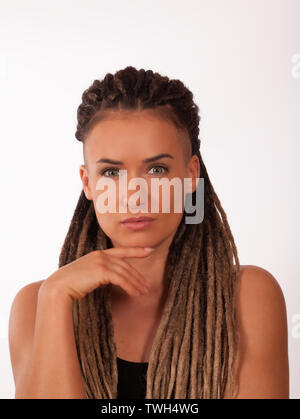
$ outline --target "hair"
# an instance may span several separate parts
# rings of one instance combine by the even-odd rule
[[[178,129],[188,134],[191,155],[196,155],[200,163],[200,175],[204,180],[204,218],[200,224],[188,224],[184,223],[185,211],[169,248],[164,272],[168,289],[162,316],[152,345],[147,372],[146,398],[222,398],[228,383],[232,396],[236,383],[234,366],[239,338],[235,300],[237,280],[240,266],[235,243],[224,211],[211,183],[200,153],[199,125],[200,119],[198,106],[193,102],[193,94],[180,80],[170,79],[155,72],[129,66],[113,74],[107,73],[103,80],[96,80],[82,93],[82,101],[77,110],[77,129],[74,137],[83,143],[88,133],[95,124],[113,111],[122,112],[136,112],[148,109],[168,121],[172,121]],[[110,292],[111,288],[109,284],[87,294],[82,298],[73,300],[73,319],[75,340],[85,391],[87,398],[117,398],[118,371],[111,308]],[[97,220],[92,199],[88,200],[82,190],[59,256],[59,268],[92,251],[113,247],[110,239],[102,230]],[[192,198],[195,203],[195,191]]]

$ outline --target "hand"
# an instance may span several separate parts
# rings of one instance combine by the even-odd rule
[[[131,296],[138,296],[137,291],[141,294],[148,292],[145,288],[151,286],[140,273],[122,258],[141,257],[147,257],[152,251],[142,247],[117,247],[101,250],[96,250],[91,252],[60,268],[44,281],[41,287],[42,290],[54,289],[74,299],[79,299],[84,297],[87,293],[91,292],[98,287],[111,283],[120,287]]]

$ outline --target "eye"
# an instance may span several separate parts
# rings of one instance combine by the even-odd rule
[[[155,174],[159,174],[157,175],[161,174],[166,173],[169,171],[167,167],[160,165],[155,165],[157,166],[152,166],[152,168],[160,168],[164,170],[164,172],[154,173]]]
[[[117,168],[108,168],[104,170],[99,173],[103,176],[109,177],[113,177],[109,175],[108,176],[104,174],[107,172],[111,171],[120,170]]]
[[[113,175],[107,174],[106,173],[117,171],[118,173],[119,169],[120,168],[113,167],[109,167],[111,168],[107,168],[99,172],[101,176],[112,177],[118,176],[118,174]],[[159,175],[169,172],[169,170],[167,167],[160,165],[154,165],[156,166],[152,166],[151,169],[155,168],[155,169],[159,168],[165,170],[162,172],[158,172],[152,174]]]

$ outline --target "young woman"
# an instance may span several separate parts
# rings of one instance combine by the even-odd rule
[[[79,108],[76,138],[83,143],[84,164],[79,167],[83,188],[61,251],[58,270],[44,280],[29,284],[18,292],[12,304],[9,328],[10,351],[17,398],[114,398],[126,396],[125,388],[133,390],[132,397],[157,398],[289,398],[289,377],[286,310],[284,296],[278,283],[268,270],[252,265],[240,265],[234,240],[224,211],[210,181],[200,153],[199,126],[200,117],[192,94],[181,81],[167,78],[148,70],[127,67],[113,74],[108,73],[102,81],[96,80],[83,94]],[[186,211],[174,212],[174,191],[170,188],[170,212],[150,212],[138,211],[145,203],[140,199],[133,205],[131,199],[138,189],[127,191],[127,212],[118,211],[122,199],[120,170],[127,171],[127,181],[142,177],[149,187],[146,198],[151,202],[151,180],[156,179],[192,179],[191,192],[195,204],[197,179],[204,178],[204,219],[196,224],[186,222]],[[116,186],[116,212],[104,213],[98,210],[98,198],[103,191],[97,187],[99,179],[112,179]],[[152,217],[152,221],[127,223],[126,219],[141,216]],[[135,373],[145,377],[145,388],[134,385]]]

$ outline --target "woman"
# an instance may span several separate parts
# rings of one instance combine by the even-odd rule
[[[289,388],[286,311],[283,293],[275,278],[263,268],[249,265],[240,266],[236,248],[225,213],[211,183],[200,153],[199,126],[200,117],[192,94],[181,81],[169,79],[151,71],[127,67],[113,74],[107,74],[103,80],[96,80],[84,93],[78,111],[77,139],[83,143],[84,164],[79,167],[83,188],[61,251],[58,270],[45,280],[32,283],[22,288],[15,297],[11,310],[9,332],[11,358],[17,398],[117,398],[124,389],[120,380],[123,363],[147,366],[145,398],[288,398]],[[170,212],[151,212],[142,199],[152,198],[150,185],[153,179],[192,179],[190,191],[195,201],[199,177],[204,178],[204,217],[200,223],[186,223],[186,210],[174,211],[174,192],[171,187]],[[136,192],[128,192],[127,212],[101,212],[99,179],[113,180],[116,186],[116,207],[127,202],[121,192],[121,175],[126,172],[128,181],[141,177],[149,187],[147,193],[133,204],[131,199]],[[153,221],[128,223],[126,219],[141,216],[151,216]],[[132,384],[128,375],[127,387]],[[179,199],[184,203],[183,193]]]

